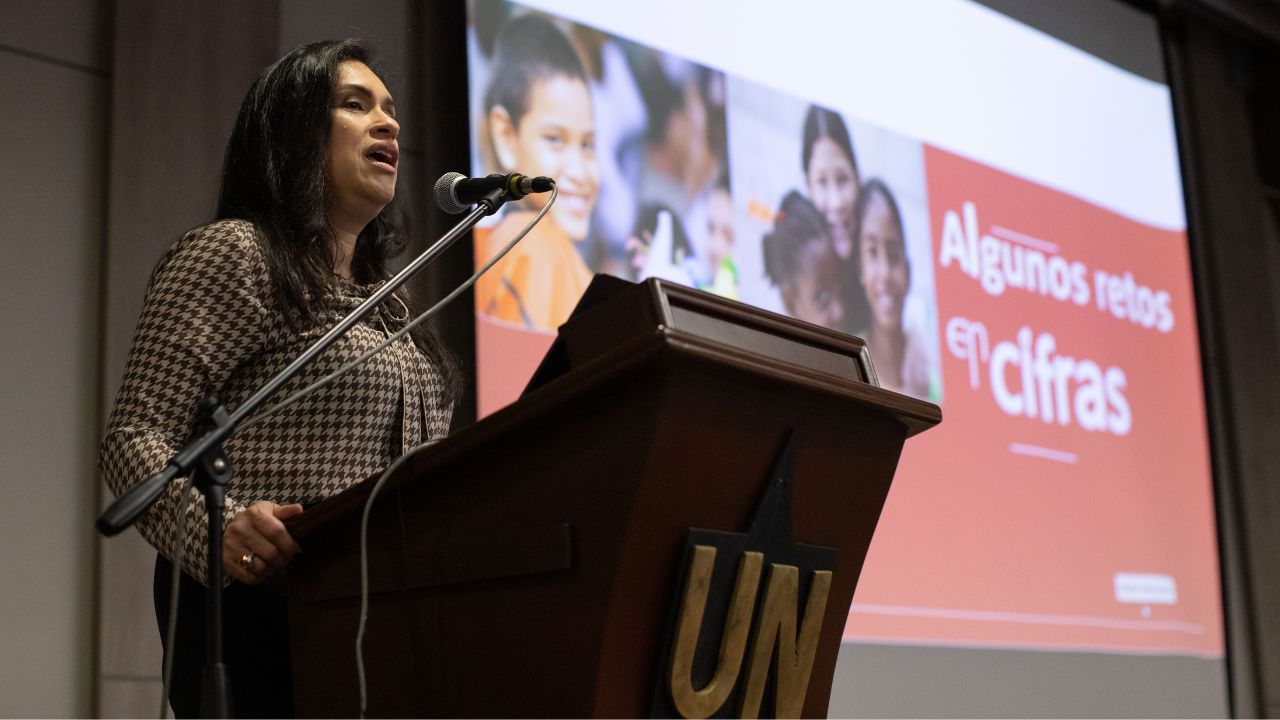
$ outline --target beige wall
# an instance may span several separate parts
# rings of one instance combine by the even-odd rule
[[[110,25],[113,38],[109,154],[106,188],[108,219],[103,258],[102,406],[105,414],[114,401],[150,272],[163,251],[187,230],[212,220],[223,151],[239,104],[256,74],[276,57],[278,6],[267,0],[136,0],[114,4]],[[101,543],[97,683],[94,713],[104,717],[156,716],[161,703],[161,653],[152,600],[152,576],[155,554],[132,529]]]
[[[0,332],[5,350],[0,351],[0,486],[0,574],[4,588],[0,603],[0,716],[82,716],[91,712],[93,667],[94,545],[93,521],[97,484],[94,461],[98,432],[99,259],[103,240],[106,120],[110,79],[104,4],[93,0],[57,0],[53,2],[6,4],[0,30],[0,97],[5,97],[5,132],[0,133],[0,237],[4,282],[0,284]]]

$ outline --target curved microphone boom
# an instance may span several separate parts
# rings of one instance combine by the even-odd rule
[[[555,183],[553,179],[545,176],[531,177],[517,173],[503,174],[493,174],[480,178],[470,178],[458,172],[450,172],[442,175],[435,185],[434,193],[437,206],[446,212],[453,214],[464,212],[494,190],[505,190],[506,199],[520,199],[531,193],[549,192]]]

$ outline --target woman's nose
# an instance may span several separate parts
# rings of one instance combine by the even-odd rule
[[[380,108],[375,111],[377,115],[375,119],[375,124],[372,130],[375,134],[387,136],[390,139],[396,139],[400,128],[397,119]]]

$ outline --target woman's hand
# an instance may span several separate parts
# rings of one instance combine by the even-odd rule
[[[299,548],[284,526],[283,520],[301,513],[303,509],[300,504],[280,505],[267,501],[256,501],[229,523],[224,532],[223,541],[223,556],[224,570],[230,577],[248,584],[262,583],[266,578],[285,567]]]

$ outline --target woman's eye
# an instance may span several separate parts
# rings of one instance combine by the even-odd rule
[[[364,108],[363,104],[358,100],[350,99],[343,102],[342,105],[343,108],[353,110],[363,110]]]

